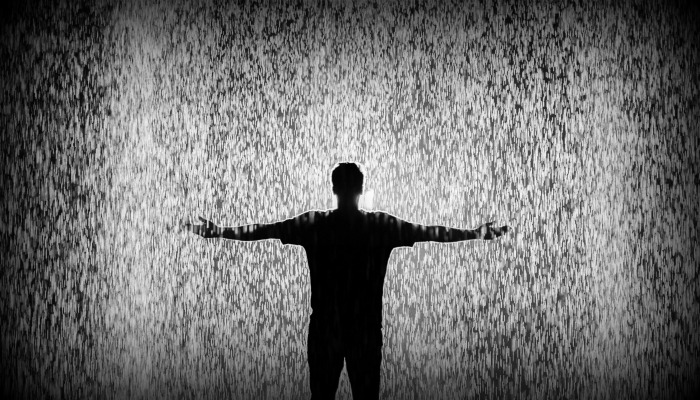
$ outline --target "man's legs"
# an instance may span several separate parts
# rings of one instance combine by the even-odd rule
[[[381,358],[382,340],[381,331],[378,332],[378,339],[376,332],[367,340],[348,346],[346,354],[346,367],[352,390],[353,396],[353,400],[379,400],[380,384]]]
[[[344,362],[341,344],[339,338],[331,336],[321,329],[315,329],[310,325],[308,337],[308,360],[310,376],[310,387],[312,394],[311,400],[319,400],[334,399]]]

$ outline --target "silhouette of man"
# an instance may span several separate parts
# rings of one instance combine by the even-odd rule
[[[354,399],[379,399],[382,337],[382,301],[384,280],[391,251],[398,247],[411,247],[417,242],[451,242],[475,239],[491,240],[508,232],[508,226],[495,228],[492,221],[474,230],[453,229],[442,226],[428,226],[407,222],[385,212],[369,212],[358,209],[359,198],[363,191],[364,176],[358,165],[351,163],[338,163],[332,173],[333,192],[337,197],[337,210],[309,211],[280,222],[232,227],[221,227],[201,217],[201,225],[185,224],[187,229],[206,238],[222,238],[248,241],[253,240],[278,239],[283,243],[303,246],[307,254],[310,273],[312,314],[310,318],[308,337],[308,360],[312,399],[334,399],[344,360]]]

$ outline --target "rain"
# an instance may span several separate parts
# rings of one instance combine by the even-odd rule
[[[294,399],[310,397],[306,352],[310,287],[305,249],[274,241],[206,240],[179,229],[180,221],[202,216],[227,226],[280,221],[306,211],[335,208],[330,179],[331,167],[341,161],[358,162],[367,174],[360,208],[385,211],[412,222],[471,229],[492,219],[512,230],[494,242],[422,243],[392,252],[384,287],[381,399],[525,398],[687,398],[700,389],[700,285],[698,281],[699,107],[698,15],[695,9],[629,1],[612,4],[484,1],[471,2],[339,1],[322,2],[110,1],[84,2],[59,1],[52,5],[11,5],[3,12],[0,45],[1,207],[0,364],[3,398]],[[336,399],[353,398],[346,372],[342,372]]]

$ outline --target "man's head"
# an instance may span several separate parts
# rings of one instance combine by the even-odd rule
[[[352,199],[357,200],[359,195],[363,192],[364,175],[359,166],[354,163],[338,163],[332,172],[333,193],[337,195],[339,200],[347,200]]]

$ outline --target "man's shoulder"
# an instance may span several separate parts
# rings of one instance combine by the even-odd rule
[[[394,220],[394,221],[398,219],[397,217],[389,213],[382,211],[372,211],[367,213],[373,218],[379,221],[387,221]]]
[[[296,218],[312,223],[322,221],[329,217],[331,210],[310,210],[298,215]]]
[[[387,227],[395,226],[399,224],[400,219],[394,215],[387,212],[381,211],[372,211],[367,213],[367,219],[370,224],[377,228],[383,227]]]
[[[310,210],[297,215],[292,218],[300,221],[313,223],[316,222],[321,222],[332,218],[333,216],[334,210],[327,209],[329,210]],[[380,223],[384,224],[395,223],[401,219],[392,214],[382,211],[376,211],[360,210],[362,217],[368,221]]]
[[[326,217],[330,215],[331,211],[332,210],[310,210],[305,213],[306,215],[317,217]]]

